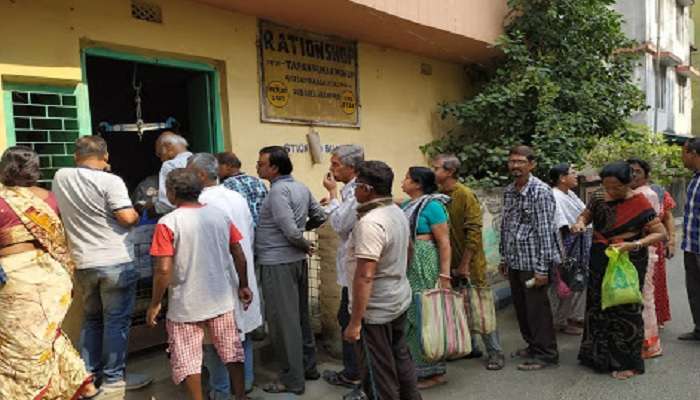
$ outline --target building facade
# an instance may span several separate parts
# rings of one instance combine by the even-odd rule
[[[635,71],[635,79],[645,94],[648,108],[633,117],[633,121],[648,126],[654,131],[674,135],[691,136],[693,107],[690,80],[697,77],[697,72],[691,65],[691,48],[695,43],[694,25],[691,15],[692,0],[618,0],[614,7],[625,18],[624,32],[640,44],[636,49],[640,55],[639,63]]]

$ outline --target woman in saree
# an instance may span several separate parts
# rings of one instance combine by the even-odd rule
[[[644,362],[642,358],[642,347],[644,339],[644,324],[641,304],[628,304],[613,306],[603,310],[601,306],[601,285],[609,261],[604,251],[608,246],[615,247],[623,252],[629,252],[629,257],[637,272],[641,291],[645,276],[649,255],[647,247],[667,238],[665,230],[651,205],[643,194],[635,194],[630,186],[632,175],[630,165],[621,161],[606,165],[600,173],[604,190],[596,192],[572,229],[575,232],[583,232],[589,223],[593,223],[593,244],[591,249],[590,272],[583,337],[578,358],[581,363],[599,372],[611,373],[614,378],[622,380],[644,373]]]
[[[675,223],[672,211],[676,207],[676,203],[668,191],[658,184],[652,184],[651,187],[660,199],[660,212],[659,217],[666,229],[668,237],[667,242],[661,242],[656,245],[658,259],[656,265],[656,272],[654,276],[654,295],[656,311],[656,315],[659,328],[663,328],[665,324],[671,320],[670,305],[668,291],[666,267],[666,259],[673,258],[675,251],[676,244],[675,237]]]
[[[448,215],[444,205],[450,198],[438,193],[434,172],[427,167],[410,167],[402,184],[402,189],[411,198],[401,205],[410,223],[413,250],[407,276],[414,294],[439,287],[450,288],[450,275],[451,255],[449,234]],[[417,322],[416,308],[413,304],[408,312],[407,341],[416,366],[419,389],[426,389],[436,385],[446,383],[446,362],[429,363],[423,356],[420,340],[420,327]]]
[[[28,147],[15,146],[7,149],[0,160],[0,265],[6,277],[0,285],[0,385],[0,398],[18,400],[64,400],[91,399],[99,394],[81,358],[60,328],[71,302],[72,294],[72,265],[55,199],[52,194],[36,185],[40,176],[38,155]]]

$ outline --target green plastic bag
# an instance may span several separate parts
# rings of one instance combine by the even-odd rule
[[[628,252],[621,252],[616,248],[612,247],[608,247],[605,252],[609,259],[608,265],[602,281],[602,309],[604,310],[610,307],[619,305],[628,304],[642,303],[642,295],[639,288],[639,277],[636,269],[630,260]]]

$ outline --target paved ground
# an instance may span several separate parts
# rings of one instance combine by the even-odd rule
[[[665,356],[647,362],[647,374],[624,382],[616,381],[606,375],[596,374],[578,365],[576,360],[579,338],[559,336],[561,364],[558,368],[534,372],[523,372],[516,370],[515,363],[508,361],[505,369],[499,372],[486,371],[479,360],[463,360],[450,363],[448,369],[449,384],[423,392],[423,398],[427,400],[447,399],[540,400],[589,399],[652,400],[699,400],[700,394],[700,344],[679,342],[675,337],[691,328],[690,315],[685,292],[682,256],[676,256],[668,266],[668,271],[673,321],[661,332]],[[184,392],[170,382],[167,361],[161,352],[152,352],[132,358],[129,367],[142,372],[146,370],[156,378],[156,382],[147,389],[130,393],[126,396],[126,400],[172,400],[187,399]],[[508,307],[499,313],[500,332],[506,353],[522,346],[512,308]],[[319,381],[307,383],[307,391],[302,399],[339,399],[343,392]],[[275,400],[297,397],[289,395],[268,395],[257,389],[252,394],[255,398]],[[257,378],[259,382],[267,382],[271,376],[269,372],[259,371]],[[335,368],[339,363],[327,359],[319,368]]]

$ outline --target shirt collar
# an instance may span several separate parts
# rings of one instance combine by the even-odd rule
[[[341,194],[344,199],[349,195],[353,193],[355,189],[356,185],[356,178],[351,179],[347,184],[345,184],[341,191]]]
[[[281,175],[271,180],[271,184],[274,184],[279,182],[292,181],[294,180],[292,176],[290,175]]]

